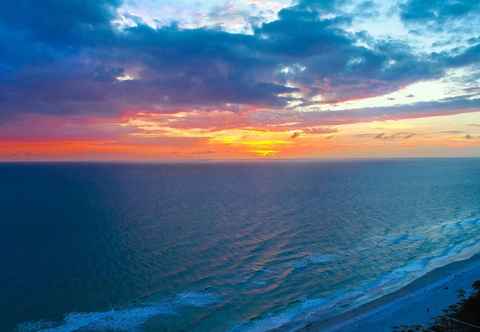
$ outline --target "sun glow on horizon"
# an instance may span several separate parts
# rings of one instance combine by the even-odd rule
[[[42,5],[37,1],[25,0],[20,7],[6,3],[0,12],[1,32],[16,41],[4,45],[9,51],[0,55],[0,160],[70,159],[74,160],[143,159],[249,159],[382,157],[391,156],[480,156],[480,5],[465,6],[458,12],[450,2],[413,0],[396,1],[228,0],[153,0],[93,1],[87,7],[77,2],[48,1]],[[39,22],[31,17],[46,17]]]

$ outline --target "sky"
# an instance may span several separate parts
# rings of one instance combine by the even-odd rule
[[[480,2],[475,0],[89,0],[20,0],[1,4],[0,17],[0,160],[125,160],[129,161],[182,160],[371,158],[410,157],[480,157]]]

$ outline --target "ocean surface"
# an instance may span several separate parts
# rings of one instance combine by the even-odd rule
[[[347,311],[396,291],[430,271],[480,252],[480,159],[414,159],[375,161],[161,164],[120,164],[50,163],[0,164],[0,331],[44,332],[131,331],[150,332],[169,331],[250,332],[295,330],[314,320],[322,320]]]

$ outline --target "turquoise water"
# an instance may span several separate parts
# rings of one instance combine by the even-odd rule
[[[480,251],[480,159],[421,159],[377,161],[168,164],[0,164],[0,171],[0,228],[0,261],[3,268],[0,277],[0,331],[220,331],[235,332],[297,329],[314,319],[325,319],[391,293],[435,268],[466,258]]]

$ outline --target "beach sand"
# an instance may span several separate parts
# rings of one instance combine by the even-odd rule
[[[458,290],[464,289],[468,296],[472,290],[471,286],[473,282],[480,279],[480,254],[464,261],[456,262],[435,270],[418,279],[402,289],[389,295],[344,314],[327,321],[314,321],[301,331],[356,332],[382,332],[392,331],[393,327],[403,325],[428,324],[445,309],[449,306],[458,302]]]

